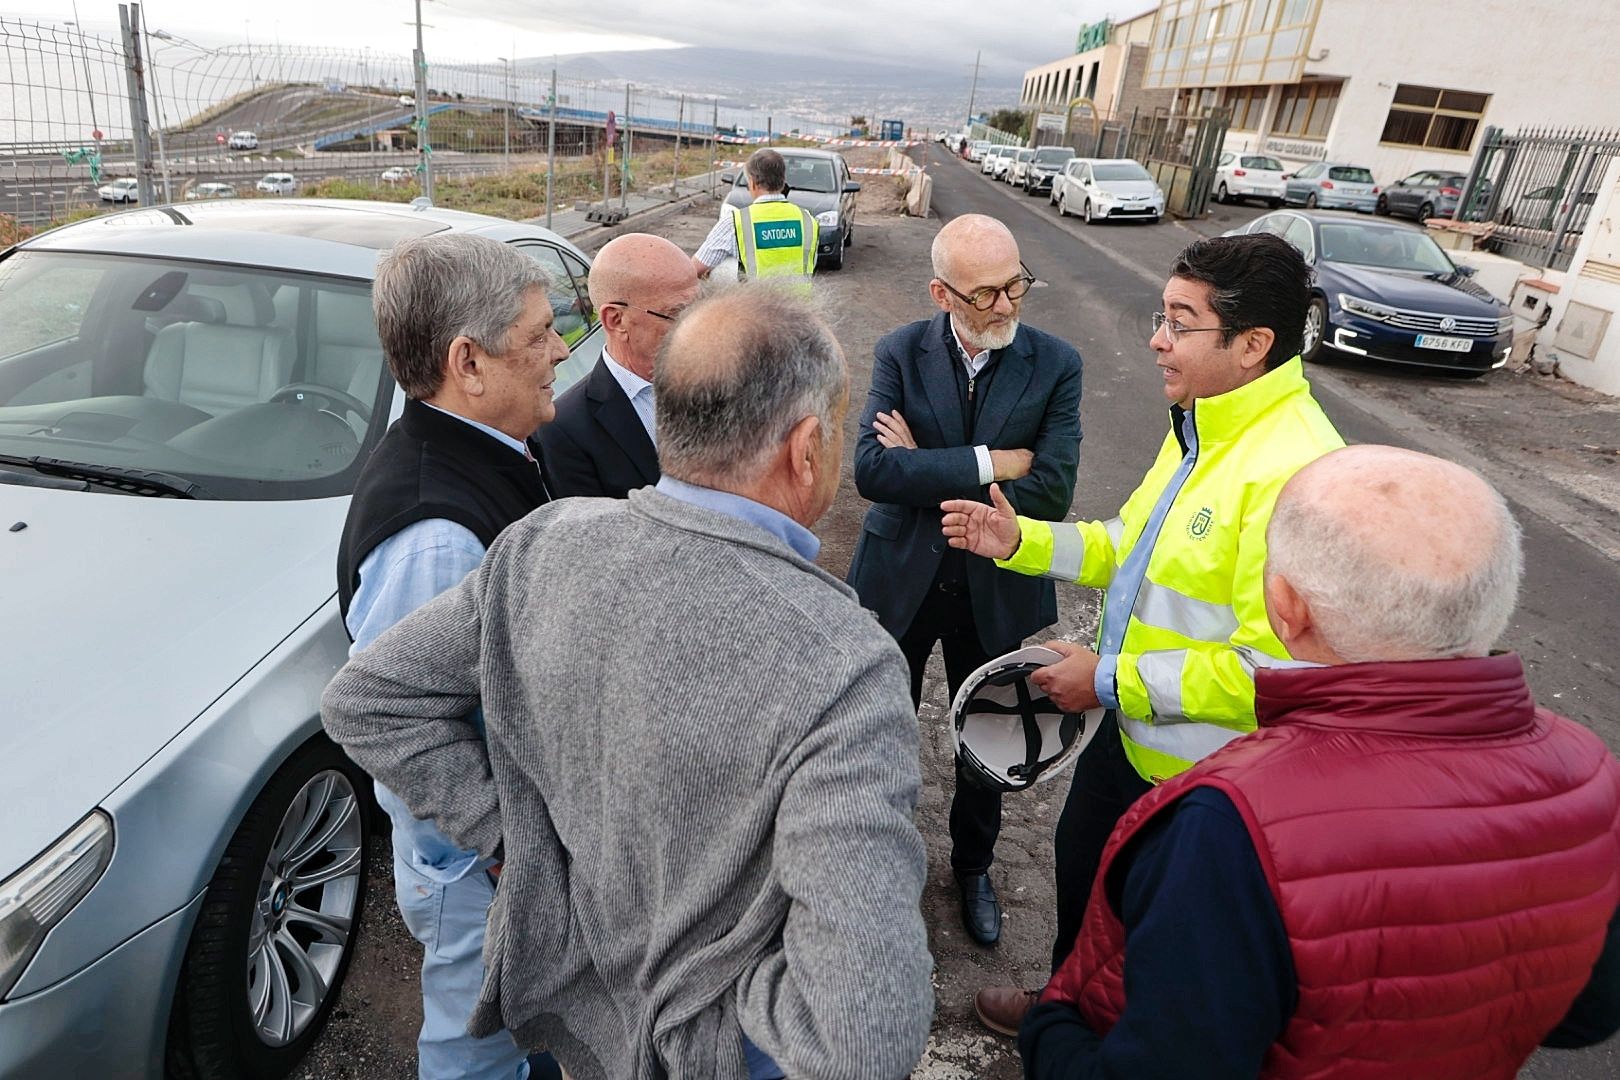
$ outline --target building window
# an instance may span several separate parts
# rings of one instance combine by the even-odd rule
[[[1465,152],[1469,149],[1490,98],[1487,94],[1402,84],[1396,87],[1392,104],[1381,137],[1382,142],[1444,150]]]
[[[1228,92],[1226,103],[1232,112],[1231,129],[1235,131],[1255,131],[1259,129],[1269,92],[1269,87],[1265,86],[1232,87]]]
[[[1341,82],[1310,82],[1282,88],[1277,111],[1272,127],[1272,134],[1316,138],[1325,138],[1330,127],[1342,86]]]

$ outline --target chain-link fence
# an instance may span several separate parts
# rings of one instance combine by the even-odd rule
[[[206,47],[169,28],[141,26],[138,5],[128,5],[122,38],[99,36],[76,26],[0,18],[0,212],[22,226],[34,227],[144,198],[161,202],[214,197],[266,197],[288,193],[409,199],[431,173],[435,203],[534,218],[577,203],[624,204],[631,194],[673,199],[698,184],[710,184],[719,143],[831,138],[848,129],[826,117],[798,116],[671,87],[632,86],[620,81],[560,77],[549,62],[503,57],[436,63],[428,38],[424,101],[418,106],[417,75],[410,56],[355,50],[253,45]]]

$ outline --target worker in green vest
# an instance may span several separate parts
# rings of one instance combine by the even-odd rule
[[[814,270],[818,240],[818,225],[815,216],[787,200],[786,164],[781,154],[765,147],[752,154],[744,167],[752,202],[746,207],[728,207],[692,259],[700,277],[707,277],[714,268],[730,258],[739,262],[739,276],[748,280],[775,279],[798,281],[807,288]]]

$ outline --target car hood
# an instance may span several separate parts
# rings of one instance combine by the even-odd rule
[[[6,827],[0,831],[0,879],[30,860],[123,782],[335,593],[335,553],[349,499],[260,502],[187,501],[0,485],[5,527],[26,526],[0,535],[8,617],[0,627],[0,650],[6,668],[4,726],[0,728],[0,789]]]
[[[1133,196],[1143,196],[1152,197],[1158,194],[1158,188],[1155,182],[1151,180],[1129,181],[1118,181],[1104,180],[1095,182],[1095,185],[1101,192],[1118,197]]]
[[[1501,304],[1490,292],[1468,277],[1455,273],[1440,277],[1430,277],[1417,272],[1386,270],[1335,262],[1323,262],[1319,268],[1323,290],[1331,292],[1343,291],[1353,296],[1411,310],[1494,318],[1504,314]]]

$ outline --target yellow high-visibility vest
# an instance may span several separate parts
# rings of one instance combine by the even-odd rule
[[[732,212],[742,276],[752,280],[779,278],[797,279],[808,286],[815,264],[819,232],[818,225],[813,215],[785,199],[762,199],[744,207],[733,207]]]
[[[1298,356],[1239,389],[1197,402],[1167,436],[1151,469],[1113,521],[1052,524],[1019,517],[1021,541],[1013,556],[998,566],[1107,590],[1099,636],[1099,686],[1106,686],[1111,673],[1124,749],[1140,775],[1155,782],[1177,774],[1231,740],[1256,728],[1253,671],[1290,659],[1266,618],[1263,577],[1267,528],[1280,488],[1302,466],[1345,443],[1311,394]]]

